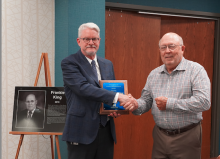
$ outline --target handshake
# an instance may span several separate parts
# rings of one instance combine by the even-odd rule
[[[134,97],[130,94],[126,95],[122,94],[119,94],[118,98],[118,102],[119,101],[121,106],[123,106],[126,110],[133,111],[138,108],[138,104],[135,98],[132,98]]]

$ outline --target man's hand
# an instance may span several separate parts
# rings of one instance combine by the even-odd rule
[[[135,98],[132,98],[134,97],[130,94],[126,97],[128,97],[128,101],[127,99],[126,103],[120,104],[123,105],[123,106],[126,110],[133,111],[138,108],[138,104]]]
[[[111,113],[107,116],[110,116],[116,118],[120,116],[121,116],[121,114],[114,112],[112,113]]]
[[[129,97],[129,96],[119,93],[118,100],[119,101],[121,106],[125,105],[125,104],[131,100]]]
[[[159,97],[155,98],[156,103],[159,110],[166,110],[166,105],[168,98],[166,97],[160,96],[162,97]]]

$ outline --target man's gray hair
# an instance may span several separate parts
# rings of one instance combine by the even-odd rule
[[[85,23],[80,26],[78,30],[78,37],[80,37],[83,30],[87,29],[88,28],[93,29],[97,31],[99,36],[100,36],[100,29],[95,23],[89,22],[90,23]]]
[[[171,32],[167,33],[159,40],[159,46],[160,48],[160,43],[162,38],[167,34],[172,34],[176,35],[179,39],[179,41],[180,45],[184,45],[183,42],[183,41],[182,37],[175,33]]]

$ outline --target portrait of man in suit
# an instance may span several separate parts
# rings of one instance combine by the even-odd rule
[[[21,127],[30,128],[43,128],[44,126],[44,109],[37,107],[38,101],[35,94],[31,93],[26,96],[25,101],[19,103],[25,103],[22,105],[25,105],[25,109],[24,109],[17,113],[17,119],[16,126],[17,128]]]

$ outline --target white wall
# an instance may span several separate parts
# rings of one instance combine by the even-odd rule
[[[40,58],[42,52],[47,52],[49,56],[50,69],[53,86],[54,86],[54,31],[55,33],[54,24],[55,15],[54,6],[54,0],[2,0],[2,77],[2,141],[2,159],[14,159],[16,154],[17,147],[20,136],[18,135],[10,135],[9,132],[11,131],[12,123],[14,95],[14,86],[33,86],[35,79]],[[50,140],[49,136],[25,135],[19,157],[19,159],[47,159],[51,158]],[[38,82],[38,86],[45,86],[44,77],[44,70],[42,69],[39,81]]]

